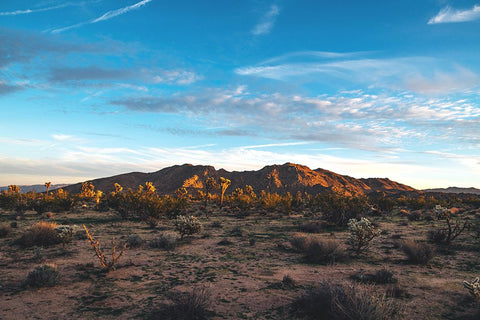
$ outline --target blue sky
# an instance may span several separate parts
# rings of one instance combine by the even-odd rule
[[[419,188],[457,186],[480,188],[480,2],[434,0],[412,1],[307,1],[297,0],[261,1],[125,0],[41,1],[5,0],[0,3],[0,184],[68,183],[133,171],[151,172],[173,164],[209,164],[229,170],[250,170],[277,163],[293,162],[357,177],[386,177]]]

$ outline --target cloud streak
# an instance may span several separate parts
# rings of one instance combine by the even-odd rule
[[[18,10],[7,12],[0,12],[0,16],[12,16],[28,14],[41,12],[53,10],[62,8],[74,5],[66,2],[65,4],[61,4],[59,5],[42,8],[36,9],[32,9]]]
[[[251,32],[252,34],[257,36],[262,35],[264,35],[270,33],[274,26],[276,19],[277,16],[279,15],[280,11],[279,7],[275,5],[271,5],[269,9],[257,25],[255,25]]]
[[[459,10],[448,7],[443,8],[437,15],[428,20],[428,24],[454,23],[472,21],[480,19],[480,5],[474,5],[473,8],[464,10]]]
[[[144,0],[129,6],[114,10],[109,11],[105,13],[101,16],[92,20],[82,22],[69,26],[52,30],[51,33],[56,34],[61,33],[68,30],[80,27],[84,25],[90,24],[94,24],[102,21],[106,21],[115,17],[122,15],[131,11],[136,10],[142,7],[153,0]]]

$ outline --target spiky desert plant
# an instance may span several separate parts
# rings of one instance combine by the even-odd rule
[[[87,239],[89,243],[94,251],[100,262],[101,266],[109,271],[117,270],[115,266],[120,259],[123,255],[127,247],[127,243],[124,244],[120,252],[118,255],[116,251],[118,243],[115,243],[112,247],[111,261],[106,257],[103,249],[101,249],[99,241],[94,238],[89,232],[86,226],[84,224],[83,227],[86,233]]]
[[[220,177],[219,182],[219,184],[221,188],[221,197],[220,206],[223,206],[224,194],[226,190],[231,183],[231,181],[230,180],[223,177]]]
[[[369,220],[363,217],[360,220],[350,219],[348,223],[348,227],[350,235],[349,236],[348,242],[351,247],[357,255],[362,251],[366,249],[371,241],[380,234],[380,230],[377,230]]]
[[[476,298],[480,298],[480,281],[479,277],[477,277],[470,283],[466,281],[463,281],[463,285],[469,292],[472,296]]]
[[[181,240],[186,235],[191,235],[196,233],[200,233],[203,229],[203,225],[202,224],[196,217],[192,216],[187,216],[179,215],[174,221],[175,229],[180,235]]]

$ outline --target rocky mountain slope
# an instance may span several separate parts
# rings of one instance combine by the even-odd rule
[[[416,191],[414,188],[383,178],[358,179],[322,169],[313,170],[303,165],[287,163],[282,165],[271,165],[256,171],[236,171],[230,172],[223,169],[216,170],[213,166],[192,165],[188,164],[168,167],[153,173],[145,173],[135,172],[97,179],[91,181],[97,189],[108,192],[113,190],[114,183],[118,183],[126,189],[131,188],[135,189],[140,185],[148,181],[153,182],[159,194],[172,194],[177,188],[186,187],[191,191],[203,188],[207,177],[224,177],[232,181],[227,193],[231,192],[236,188],[251,185],[256,192],[264,191],[282,193],[289,192],[293,194],[297,192],[319,193],[328,190],[332,190],[349,195],[360,195],[379,191],[388,193]],[[81,188],[81,182],[64,188],[68,191],[78,193]]]

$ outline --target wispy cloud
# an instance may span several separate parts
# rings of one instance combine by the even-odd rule
[[[69,26],[52,30],[51,33],[57,34],[71,29],[80,27],[87,24],[94,24],[99,22],[108,20],[118,16],[140,8],[153,0],[144,0],[129,6],[114,10],[109,11],[105,13],[99,17],[92,20],[82,22]]]
[[[266,60],[255,65],[241,67],[234,70],[237,75],[253,76],[277,80],[298,82],[300,80],[322,83],[328,85],[336,81],[348,84],[365,84],[372,87],[385,87],[398,90],[408,90],[424,94],[436,94],[464,90],[474,88],[480,84],[480,77],[472,71],[455,63],[434,58],[418,56],[386,58],[365,57],[369,52],[349,53],[319,52],[295,52]]]
[[[370,95],[363,92],[339,93],[335,95],[310,96],[290,95],[283,93],[273,93],[269,94],[252,92],[237,89],[227,90],[206,90],[202,93],[165,96],[124,97],[109,102],[113,105],[123,106],[127,111],[172,114],[188,117],[195,116],[195,123],[202,128],[218,127],[210,130],[200,130],[152,128],[154,130],[164,130],[173,134],[190,135],[194,136],[214,134],[220,136],[234,133],[241,136],[253,136],[257,134],[263,137],[280,140],[324,143],[337,146],[383,153],[404,146],[418,145],[419,141],[424,141],[425,145],[437,142],[457,144],[460,140],[463,146],[475,146],[478,142],[478,121],[480,113],[476,105],[464,99],[436,98],[401,94],[392,96]]]
[[[66,3],[58,5],[41,8],[33,9],[16,10],[14,11],[4,12],[0,12],[0,16],[12,16],[28,14],[41,12],[53,10],[62,8],[74,5],[70,3]]]
[[[480,5],[474,5],[473,8],[464,10],[454,9],[450,7],[446,7],[441,10],[437,15],[431,18],[428,22],[428,24],[452,23],[473,21],[480,19]]]
[[[278,16],[280,12],[279,6],[275,5],[271,5],[269,9],[265,14],[257,25],[255,25],[251,32],[252,32],[253,35],[262,35],[270,33],[275,23],[277,15]]]

